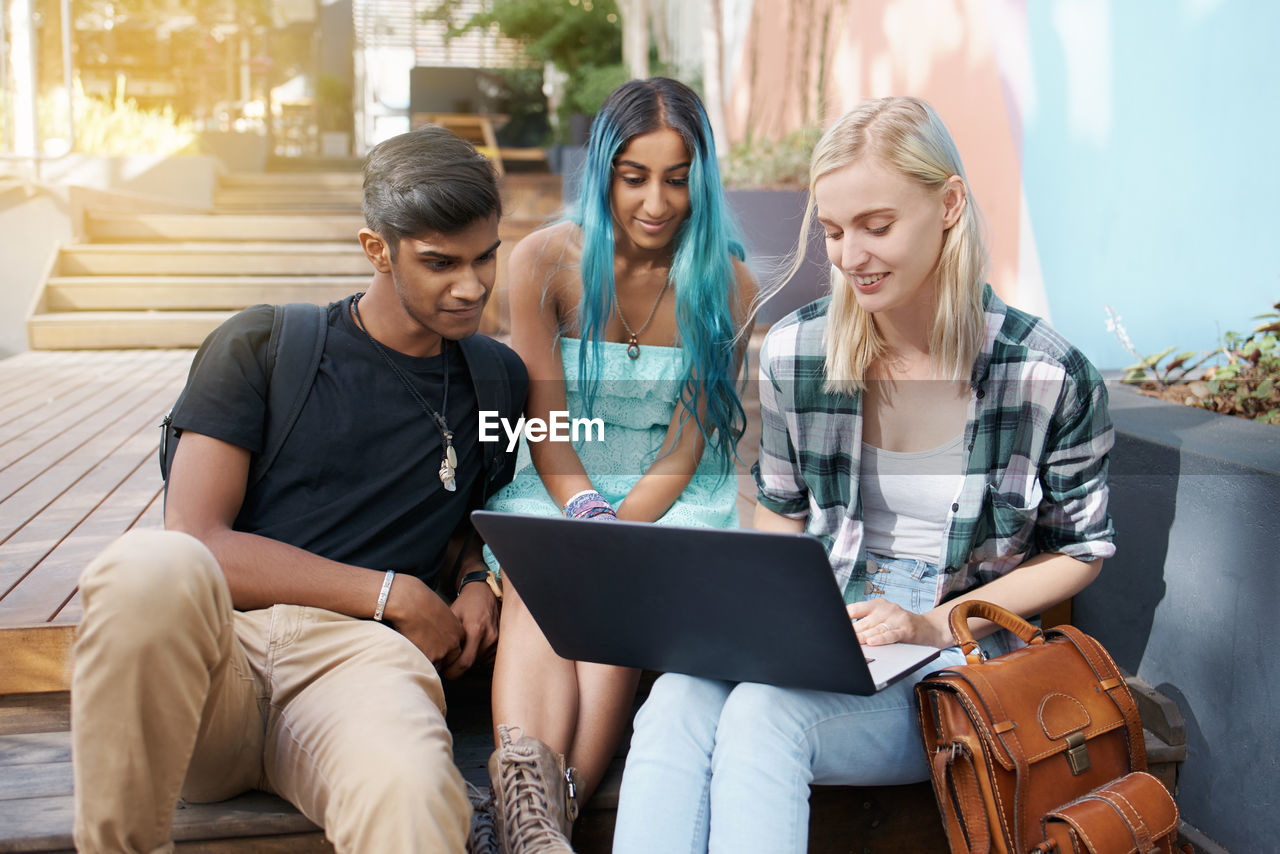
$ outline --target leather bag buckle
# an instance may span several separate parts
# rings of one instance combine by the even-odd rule
[[[1086,743],[1085,735],[1081,732],[1071,733],[1066,738],[1067,749],[1066,756],[1071,772],[1075,777],[1091,769],[1091,763]]]

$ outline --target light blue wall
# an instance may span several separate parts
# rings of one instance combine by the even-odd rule
[[[1027,4],[1032,99],[1024,113],[1023,180],[1053,323],[1101,368],[1122,368],[1132,360],[1105,328],[1104,302],[1115,307],[1138,350],[1147,355],[1170,346],[1204,351],[1216,345],[1222,332],[1252,330],[1254,317],[1280,299],[1280,66],[1274,58],[1280,27],[1280,3],[1233,0],[1059,0]]]

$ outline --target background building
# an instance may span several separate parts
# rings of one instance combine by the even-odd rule
[[[1104,304],[1113,306],[1143,355],[1169,348],[1209,350],[1227,330],[1247,331],[1280,296],[1280,242],[1273,237],[1280,219],[1270,201],[1280,196],[1280,173],[1264,166],[1280,126],[1280,73],[1271,46],[1280,27],[1280,6],[1231,0],[1035,0],[706,0],[707,7],[721,6],[725,130],[730,143],[781,136],[806,124],[826,124],[863,98],[895,94],[919,95],[934,104],[956,137],[972,185],[990,226],[993,260],[990,281],[1009,302],[1046,316],[1101,367],[1115,369],[1133,361],[1107,328]]]

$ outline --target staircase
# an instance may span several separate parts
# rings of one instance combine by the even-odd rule
[[[257,303],[310,302],[324,304],[366,287],[371,270],[355,237],[362,226],[360,173],[310,173],[227,174],[215,192],[214,207],[210,213],[123,213],[91,208],[85,212],[85,241],[59,249],[27,323],[31,349],[196,348],[211,330],[239,309]],[[499,335],[506,330],[505,297],[506,257],[519,239],[554,215],[560,204],[559,175],[514,175],[502,178],[504,206],[497,290],[485,315],[482,331]]]

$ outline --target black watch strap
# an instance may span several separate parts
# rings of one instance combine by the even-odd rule
[[[456,595],[460,594],[464,586],[470,583],[487,581],[489,574],[488,569],[478,569],[466,573],[461,579],[457,588]]]

